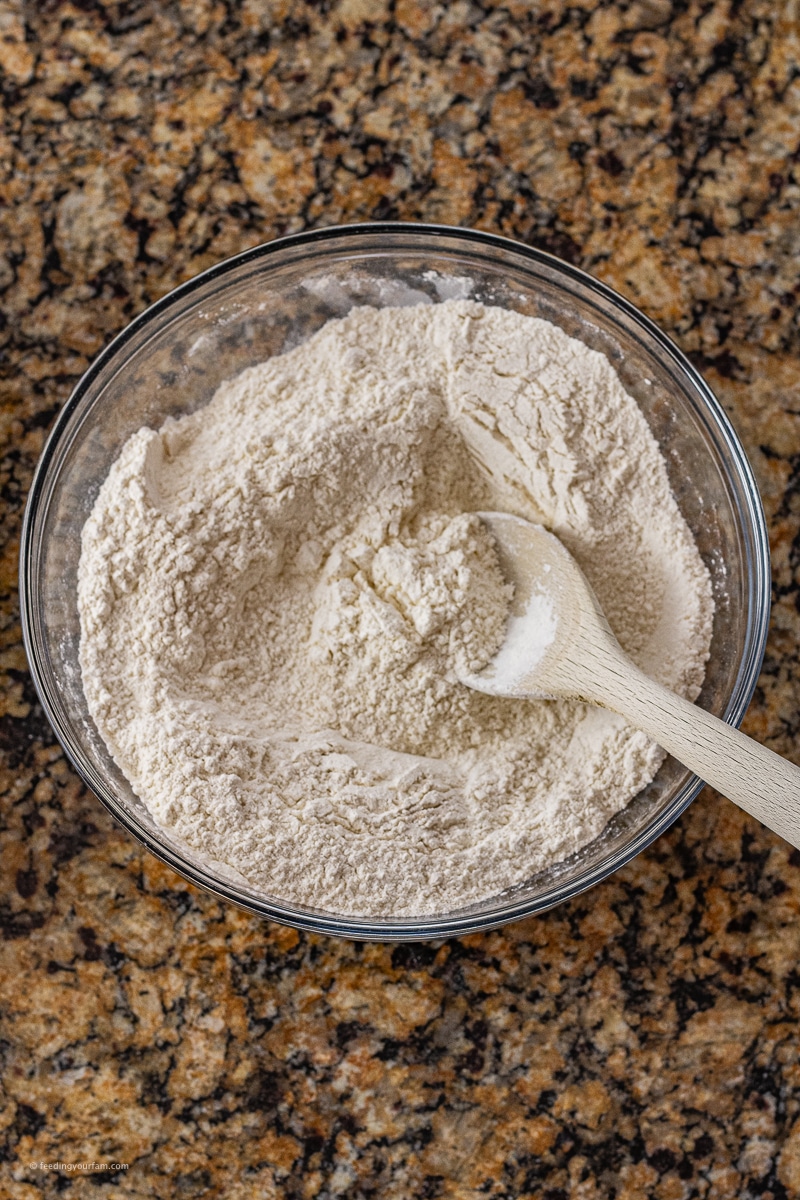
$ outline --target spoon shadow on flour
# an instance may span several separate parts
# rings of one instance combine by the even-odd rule
[[[481,672],[461,674],[461,682],[488,695],[534,699],[568,698],[600,706],[620,714],[706,782],[800,849],[800,769],[723,721],[652,680],[636,666],[619,645],[591,587],[571,554],[554,534],[517,516],[498,512],[483,512],[478,513],[495,539],[501,570],[515,588],[505,638],[498,652]]]

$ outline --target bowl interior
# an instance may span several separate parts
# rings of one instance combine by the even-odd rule
[[[663,451],[675,495],[712,574],[716,604],[713,643],[700,704],[737,723],[749,702],[761,663],[768,616],[768,561],[763,516],[752,476],[739,443],[708,389],[666,338],[609,290],[555,259],[487,235],[415,226],[367,226],[300,236],[259,248],[206,273],[149,309],[99,357],[64,410],[42,458],[26,516],[21,573],[24,632],[36,685],[60,741],[89,786],[146,845],[191,879],[259,913],[300,926],[360,937],[421,938],[482,928],[546,908],[602,878],[654,839],[690,801],[700,785],[680,764],[668,758],[655,780],[580,854],[541,873],[509,892],[455,913],[404,921],[364,921],[292,906],[250,887],[230,868],[207,859],[156,825],[112,760],[88,713],[78,663],[77,569],[81,531],[106,474],[128,437],[143,425],[159,426],[167,416],[190,412],[208,402],[221,381],[308,338],[319,326],[358,305],[391,306],[470,298],[546,318],[607,356],[640,406]]]

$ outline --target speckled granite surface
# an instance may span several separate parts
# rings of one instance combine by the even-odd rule
[[[53,416],[96,351],[143,306],[219,258],[287,231],[350,219],[416,218],[479,226],[545,247],[584,266],[635,300],[692,354],[728,408],[753,461],[765,501],[774,551],[775,606],[766,665],[746,730],[799,761],[800,529],[800,14],[794,0],[635,0],[631,3],[467,0],[241,0],[39,0],[26,6],[0,0],[0,305],[2,552],[0,563],[0,933],[0,1195],[20,1200],[43,1196],[390,1198],[622,1200],[800,1197],[800,856],[709,791],[661,842],[605,885],[545,917],[439,946],[359,947],[262,924],[195,891],[120,832],[70,771],[34,701],[20,641],[15,585],[21,512],[34,464]],[[37,1164],[126,1163],[118,1171],[46,1171]]]

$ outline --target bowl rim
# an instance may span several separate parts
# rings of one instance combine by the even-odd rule
[[[740,507],[739,522],[752,539],[752,557],[747,582],[748,621],[744,651],[723,719],[738,727],[754,694],[765,652],[770,614],[770,550],[763,505],[751,464],[727,414],[697,369],[666,333],[631,302],[601,280],[546,251],[488,231],[425,222],[381,221],[328,226],[275,238],[220,261],[165,294],[141,312],[101,349],[79,380],[58,415],[37,463],[26,503],[20,539],[19,602],[22,636],[31,675],[41,706],[69,762],[90,791],[147,850],[194,885],[257,916],[303,930],[362,941],[396,942],[434,940],[488,930],[543,912],[587,890],[620,869],[651,844],[686,810],[705,784],[692,775],[667,808],[620,851],[541,897],[498,905],[488,913],[463,912],[407,918],[362,918],[319,911],[252,897],[234,883],[195,866],[158,841],[121,806],[81,754],[57,708],[57,689],[51,687],[37,648],[36,580],[32,570],[34,537],[44,501],[49,499],[50,465],[81,404],[97,377],[139,331],[207,284],[247,264],[264,260],[279,252],[327,242],[333,244],[348,239],[434,237],[502,250],[571,280],[624,314],[688,380],[698,393],[728,455],[728,465],[748,499],[746,524]]]

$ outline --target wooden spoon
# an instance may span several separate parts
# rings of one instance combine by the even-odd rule
[[[570,698],[602,706],[619,714],[658,743],[693,772],[796,847],[800,848],[800,769],[726,723],[650,679],[627,656],[617,642],[591,588],[575,560],[554,534],[517,516],[496,512],[478,513],[495,538],[501,568],[515,589],[504,643],[489,664],[479,673],[461,676],[463,683],[494,696],[533,698]]]

